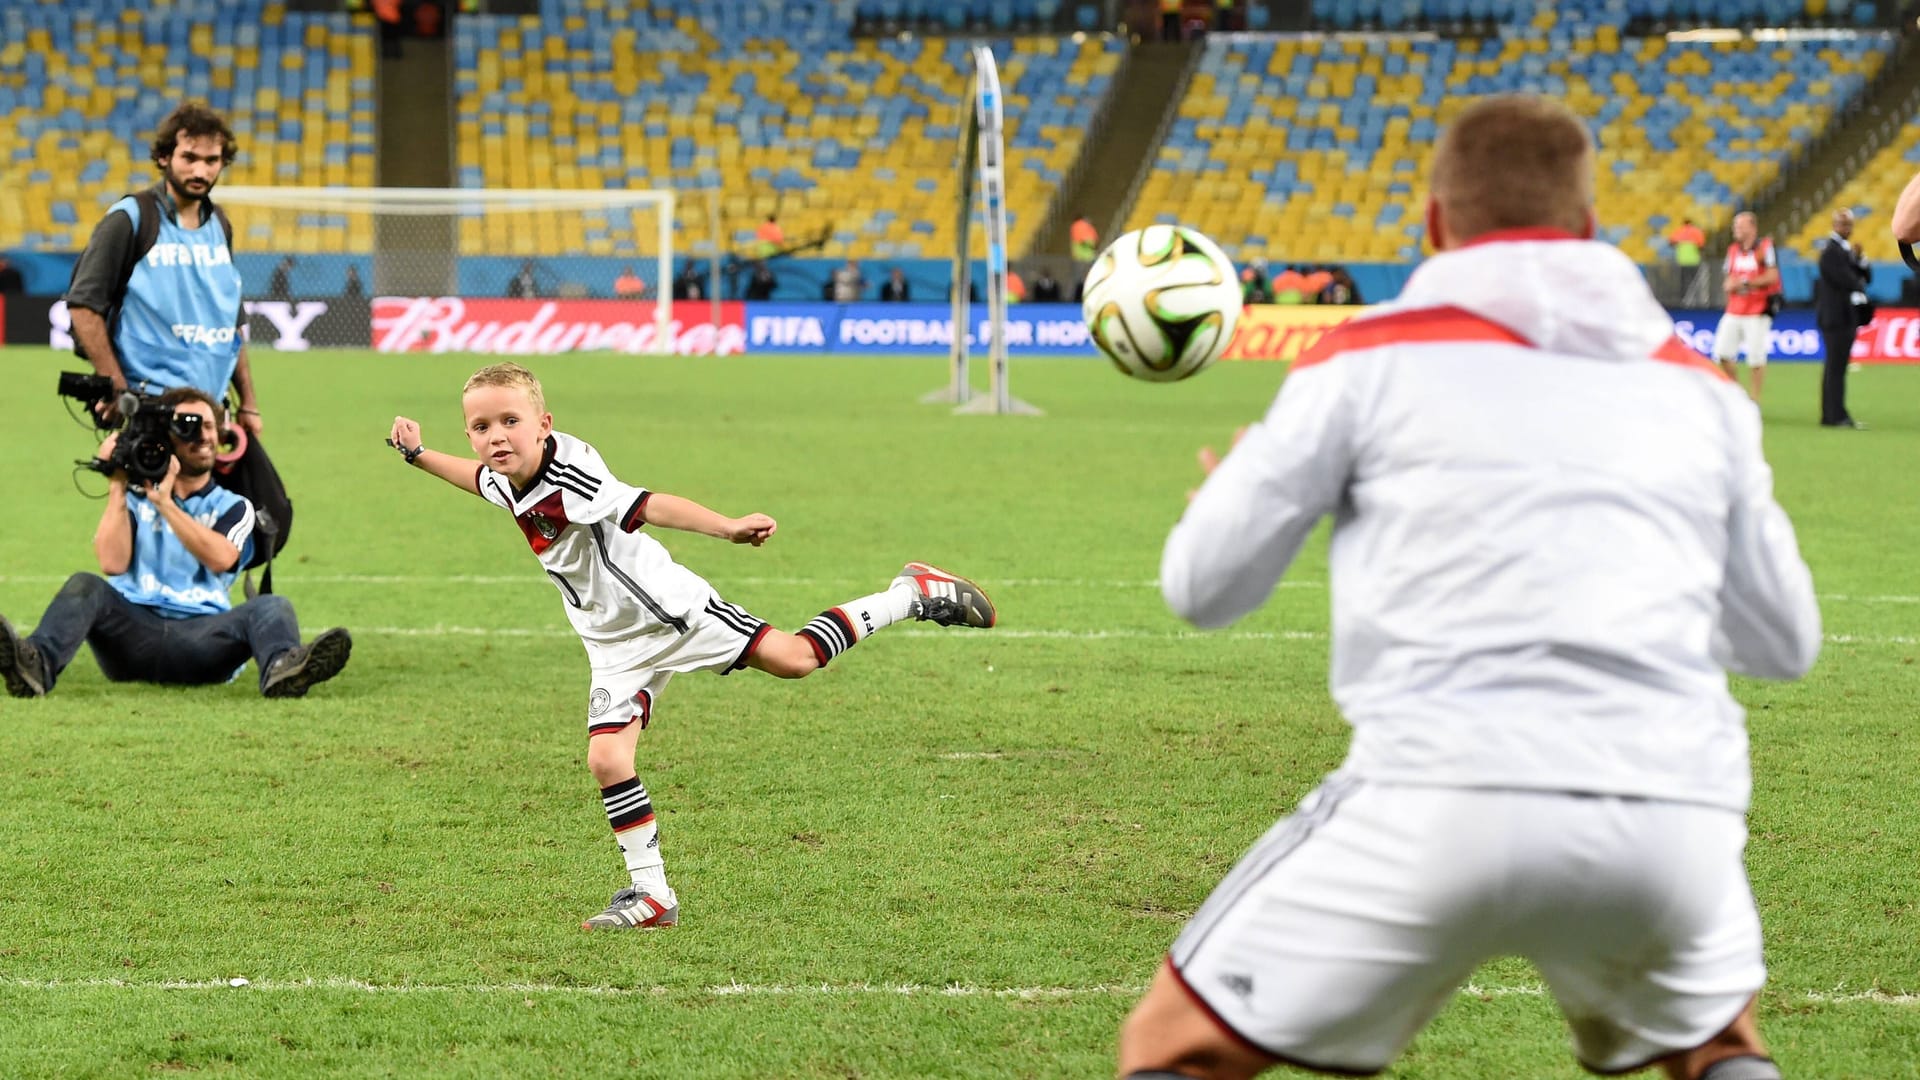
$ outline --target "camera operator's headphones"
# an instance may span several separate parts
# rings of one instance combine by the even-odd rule
[[[1916,256],[1913,246],[1905,242],[1900,242],[1898,246],[1904,262],[1908,266],[1916,271],[1920,271],[1920,256]]]

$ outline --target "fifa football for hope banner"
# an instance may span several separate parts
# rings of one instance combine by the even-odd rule
[[[953,341],[952,313],[947,305],[934,303],[871,303],[836,305],[813,303],[752,303],[745,305],[746,351],[754,353],[947,353]],[[1090,339],[1077,304],[1012,304],[1007,308],[1006,343],[1011,354],[1093,356]],[[990,330],[987,305],[971,305],[967,340],[973,345],[986,344]]]

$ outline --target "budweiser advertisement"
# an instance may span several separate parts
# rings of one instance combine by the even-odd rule
[[[717,324],[711,302],[673,302],[667,340],[662,340],[651,303],[588,299],[507,299],[444,297],[379,297],[372,303],[372,342],[375,349],[385,353],[444,352],[521,355],[543,355],[596,350],[634,354],[730,355],[744,352],[746,340],[742,303],[721,302]]]

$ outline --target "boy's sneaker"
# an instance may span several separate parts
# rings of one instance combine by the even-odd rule
[[[302,697],[314,685],[332,678],[342,670],[351,653],[351,637],[345,628],[333,628],[322,633],[309,643],[285,650],[269,662],[262,681],[261,692],[267,698]]]
[[[18,636],[4,616],[0,616],[0,673],[10,694],[18,699],[45,696],[48,680],[44,658],[32,643]]]
[[[906,582],[916,594],[911,610],[912,618],[945,626],[958,625],[980,628],[993,627],[998,619],[996,609],[982,589],[969,580],[921,562],[908,562],[894,580],[895,584]]]
[[[678,920],[677,898],[671,905],[664,903],[636,887],[627,887],[615,893],[606,909],[582,923],[584,930],[662,928],[676,925]]]

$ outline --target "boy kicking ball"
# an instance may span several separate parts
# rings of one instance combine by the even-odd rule
[[[614,477],[592,445],[554,429],[539,382],[526,368],[507,362],[485,368],[470,377],[462,391],[467,437],[480,461],[425,449],[417,422],[396,416],[389,441],[409,463],[509,511],[560,594],[567,616],[582,639],[593,671],[587,718],[589,769],[600,786],[603,803],[632,882],[582,925],[587,929],[653,928],[677,924],[680,904],[665,876],[653,806],[636,770],[636,747],[660,693],[675,672],[757,669],[782,678],[802,678],[887,625],[909,619],[984,628],[994,626],[997,612],[974,583],[923,563],[909,562],[886,589],[828,609],[789,635],[721,598],[705,580],[679,564],[642,526],[697,532],[739,544],[762,545],[776,533],[777,523],[764,513],[731,518],[686,498],[631,486]]]

